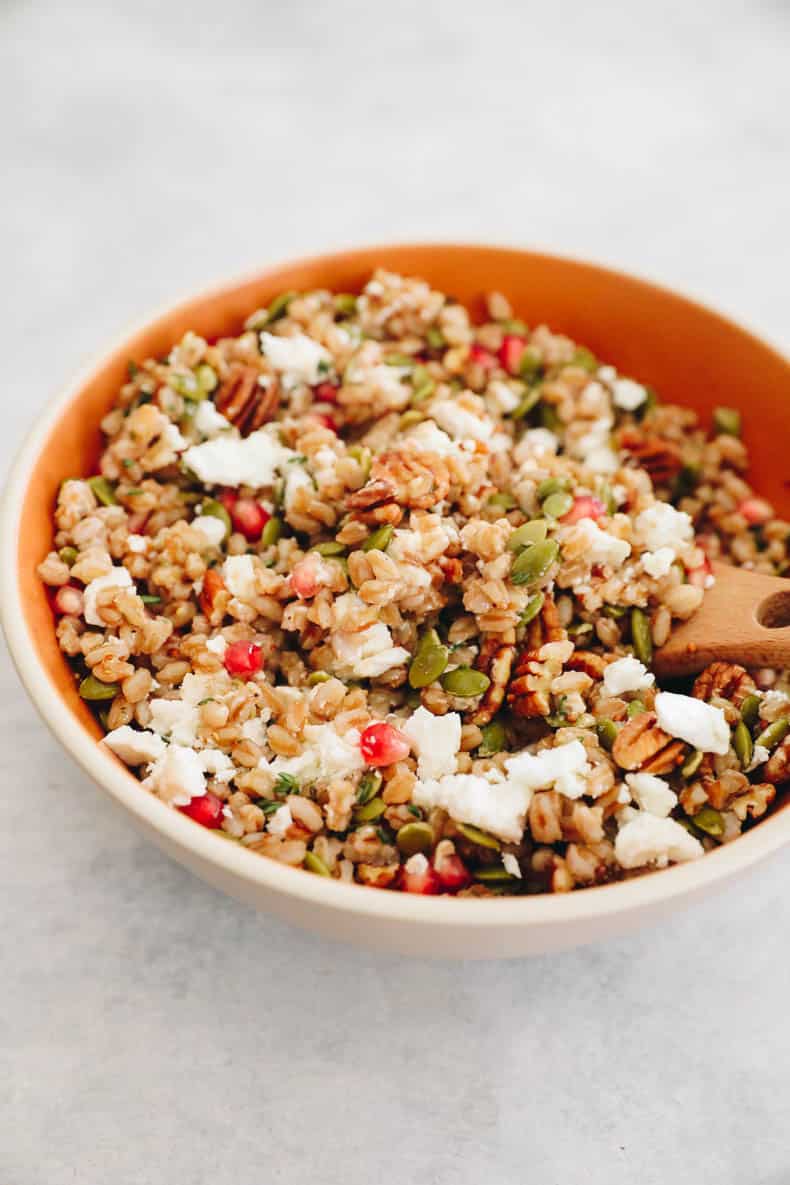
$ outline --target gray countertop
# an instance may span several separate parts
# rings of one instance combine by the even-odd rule
[[[3,709],[0,943],[3,991],[0,1015],[0,1180],[6,1185],[222,1185],[295,1181],[513,1185],[780,1184],[790,1179],[790,1144],[781,1114],[789,1083],[790,853],[710,901],[629,939],[534,961],[457,965],[396,960],[318,941],[249,911],[209,890],[146,844],[64,755],[34,713],[4,655],[0,669]],[[128,322],[185,290],[289,254],[358,241],[440,237],[510,241],[587,256],[642,272],[708,300],[790,347],[787,315],[790,75],[787,69],[790,11],[786,3],[611,4],[401,3],[387,12],[365,3],[176,5],[6,1],[0,8],[0,146],[2,153],[3,468],[35,414],[75,368]]]

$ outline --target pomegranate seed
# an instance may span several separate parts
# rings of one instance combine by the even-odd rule
[[[435,861],[435,869],[444,890],[450,893],[455,893],[464,888],[471,882],[471,874],[459,856],[454,853]]]
[[[327,582],[329,575],[327,566],[316,553],[310,553],[296,563],[291,574],[290,579],[292,589],[300,599],[309,599],[315,596],[319,590]]]
[[[233,489],[229,488],[225,488],[217,495],[218,499],[227,510],[230,511],[238,499],[238,493]]]
[[[737,508],[737,512],[742,515],[750,526],[764,525],[773,517],[773,509],[769,503],[760,498],[750,497],[741,502]]]
[[[339,386],[329,382],[323,382],[314,388],[315,401],[324,403],[337,404],[338,398]]]
[[[221,826],[223,815],[223,801],[212,792],[208,791],[203,795],[192,799],[189,803],[178,808],[183,813],[204,827],[211,829],[217,829]]]
[[[399,877],[399,888],[405,892],[422,895],[435,895],[441,893],[442,883],[436,871],[422,853],[413,856],[401,867]]]
[[[505,334],[498,353],[498,358],[501,365],[509,374],[514,375],[518,374],[521,359],[527,344],[523,337],[511,334]]]
[[[229,511],[234,530],[241,533],[251,543],[259,540],[264,527],[271,517],[268,511],[256,501],[250,498],[238,498],[229,506],[225,506]]]
[[[589,518],[595,520],[606,514],[606,507],[598,498],[584,495],[576,497],[573,506],[560,520],[563,524],[574,524],[585,518]]]
[[[334,418],[334,417],[327,413],[314,412],[311,417],[323,427],[336,434],[338,431],[337,423]]]
[[[688,582],[696,587],[704,589],[709,587],[713,578],[713,571],[711,563],[709,559],[706,555],[702,564],[692,569],[687,569],[687,576]]]
[[[404,735],[396,728],[386,722],[378,722],[368,726],[362,733],[360,739],[360,747],[362,755],[367,764],[376,767],[388,766],[405,758],[410,753],[410,744]]]
[[[470,361],[479,365],[486,370],[491,370],[495,368],[497,364],[497,359],[495,355],[477,343],[473,343],[470,348],[469,355]]]
[[[224,665],[229,675],[235,678],[248,679],[260,671],[263,665],[262,651],[259,645],[246,641],[238,641],[228,645],[223,658]]]
[[[72,585],[66,585],[59,588],[52,599],[55,610],[58,614],[72,616],[81,616],[83,609],[83,595],[81,590]]]

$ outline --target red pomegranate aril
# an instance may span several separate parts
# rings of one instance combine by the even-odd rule
[[[436,895],[440,893],[443,887],[441,879],[435,869],[421,853],[412,857],[401,867],[398,884],[401,891],[421,895]]]
[[[223,801],[209,790],[203,795],[192,799],[189,803],[178,808],[183,813],[201,825],[209,829],[220,829],[223,817]]]
[[[696,587],[704,589],[710,586],[713,576],[713,571],[711,563],[709,559],[706,555],[702,564],[692,569],[687,569],[687,577],[688,583]]]
[[[378,722],[368,726],[362,733],[360,739],[360,747],[362,755],[367,764],[376,767],[385,767],[404,759],[410,752],[410,744],[406,737],[395,727],[385,722]]]
[[[505,334],[498,353],[499,363],[511,376],[519,373],[519,365],[527,343],[523,337],[511,334]]]
[[[224,488],[217,494],[217,499],[230,513],[230,511],[237,501],[239,496],[236,490],[229,488]]]
[[[336,434],[338,430],[334,417],[327,413],[312,412],[312,418],[318,422],[323,427]]]
[[[268,511],[255,500],[251,498],[238,498],[231,505],[226,507],[229,511],[234,530],[244,535],[248,542],[255,542],[259,540],[264,527],[271,517]]]
[[[470,347],[469,354],[469,360],[475,363],[486,370],[491,370],[495,368],[497,364],[497,358],[493,353],[477,343],[473,343]]]
[[[455,893],[466,887],[471,883],[472,877],[466,866],[458,855],[453,853],[435,861],[435,869],[444,890],[449,893]]]
[[[54,596],[53,603],[55,610],[58,614],[79,617],[83,611],[83,594],[81,590],[71,585],[60,586]]]
[[[262,649],[259,645],[246,641],[238,641],[228,645],[223,658],[223,663],[228,674],[235,678],[248,679],[259,672],[263,665]]]
[[[324,403],[337,404],[338,398],[339,386],[329,382],[323,382],[314,388],[314,393],[315,401]]]
[[[565,524],[574,524],[586,518],[595,520],[607,513],[605,506],[597,497],[582,495],[575,498],[573,506],[559,521]]]
[[[737,508],[737,512],[742,515],[750,526],[764,525],[770,520],[773,514],[773,510],[770,504],[764,500],[756,497],[750,497],[741,502]]]
[[[292,589],[300,599],[312,599],[327,581],[329,574],[327,566],[316,553],[310,553],[295,564],[290,579]]]

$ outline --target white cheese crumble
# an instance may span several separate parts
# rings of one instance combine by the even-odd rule
[[[235,774],[235,768],[230,758],[220,750],[209,748],[200,751],[198,755],[203,771],[213,776],[219,782],[228,783]]]
[[[220,545],[226,534],[226,527],[224,522],[218,517],[209,515],[200,515],[192,520],[191,526],[202,534],[206,539],[210,546],[217,547]]]
[[[293,824],[293,818],[288,804],[282,804],[270,817],[267,825],[267,829],[270,834],[282,837]]]
[[[141,731],[134,729],[127,725],[123,725],[106,734],[103,741],[122,761],[129,765],[137,765],[155,761],[165,751],[165,743],[159,735],[151,731]]]
[[[767,762],[770,756],[770,752],[766,747],[759,745],[755,745],[750,763],[746,769],[746,772],[751,772],[766,762]]]
[[[553,455],[557,453],[559,446],[559,438],[548,429],[541,427],[526,430],[514,450],[514,458],[520,466],[543,455]]]
[[[656,697],[655,705],[658,725],[669,735],[683,740],[702,752],[724,755],[728,752],[730,743],[730,731],[723,710],[694,697],[668,692],[659,692]]]
[[[413,714],[403,727],[402,731],[412,744],[418,756],[418,777],[424,780],[435,779],[455,772],[461,741],[461,719],[458,713],[450,712],[442,716],[437,716],[421,706]]]
[[[446,432],[442,431],[433,420],[424,420],[406,435],[405,443],[416,450],[433,452],[441,456],[460,455],[459,447]]]
[[[569,529],[575,533],[574,538],[582,537],[586,546],[585,554],[590,563],[604,564],[616,568],[622,564],[631,552],[631,546],[627,541],[619,539],[603,530],[590,518],[585,518]]]
[[[229,420],[217,411],[215,404],[210,398],[199,401],[193,420],[193,424],[200,435],[207,439],[211,439],[223,432],[232,431],[234,427]]]
[[[699,841],[672,818],[660,818],[646,811],[634,812],[620,828],[615,840],[615,855],[619,864],[626,869],[638,868],[650,864],[665,867],[670,861],[683,862],[702,856],[704,850]]]
[[[202,796],[205,792],[205,778],[199,755],[191,748],[172,743],[156,761],[142,785],[153,792],[166,803],[176,806],[188,804],[193,798]]]
[[[270,432],[262,429],[245,438],[220,436],[189,448],[183,455],[183,461],[201,481],[209,485],[220,485],[234,487],[245,485],[255,488],[273,485],[278,469],[296,454],[291,450],[282,446]]]
[[[285,484],[283,501],[286,511],[290,511],[293,507],[298,489],[308,488],[313,492],[315,488],[312,479],[302,464],[294,463],[288,465],[285,470]]]
[[[513,388],[503,381],[496,380],[489,383],[487,394],[495,411],[502,415],[506,415],[517,407],[521,401],[521,397]]]
[[[305,746],[302,753],[290,758],[277,757],[271,764],[263,757],[259,763],[259,768],[267,770],[276,776],[282,773],[288,774],[301,782],[311,782],[320,778],[345,777],[362,770],[365,765],[359,745],[360,737],[358,730],[351,729],[341,736],[331,723],[319,725],[308,725],[304,727]]]
[[[605,689],[610,695],[617,696],[630,691],[637,691],[652,687],[655,681],[654,677],[641,662],[632,656],[625,656],[609,664],[605,669],[603,679]]]
[[[672,547],[664,546],[652,552],[645,552],[641,557],[643,568],[648,575],[656,579],[660,579],[668,574],[674,562],[676,553]]]
[[[150,701],[149,705],[151,712],[150,727],[162,736],[169,736],[174,743],[185,745],[191,745],[195,743],[199,719],[198,705],[200,701],[210,696],[211,676],[189,674],[185,676],[180,689],[180,698],[176,699],[157,698]]]
[[[633,411],[644,403],[647,397],[647,391],[645,387],[631,379],[625,378],[618,378],[611,382],[613,403],[619,408],[628,411]]]
[[[208,639],[205,644],[206,649],[220,657],[223,657],[228,647],[227,641],[223,635],[218,635]]]
[[[149,543],[149,537],[137,534],[130,534],[127,539],[127,547],[129,551],[138,554],[144,554],[147,550]]]
[[[83,595],[84,616],[86,623],[106,628],[105,624],[99,616],[97,609],[97,601],[98,595],[108,589],[114,589],[121,590],[135,587],[128,570],[122,566],[115,566],[107,573],[94,579],[85,587]]]
[[[626,774],[625,780],[629,787],[633,798],[643,810],[660,817],[667,817],[677,804],[677,795],[672,791],[667,782],[663,779],[647,773]]]
[[[522,877],[521,869],[517,857],[512,853],[504,853],[502,859],[505,870],[512,876],[521,879]]]
[[[335,673],[341,678],[374,678],[408,661],[410,654],[406,649],[394,646],[389,628],[380,621],[356,632],[342,631],[333,634],[331,642],[335,657]]]
[[[568,743],[533,754],[525,751],[505,761],[509,782],[529,792],[553,786],[566,797],[574,799],[582,796],[586,790],[586,776],[591,771],[585,748],[578,739]]]
[[[635,536],[649,551],[657,551],[663,548],[670,547],[677,550],[693,538],[692,520],[688,514],[677,510],[667,503],[658,502],[639,513],[634,522]]]
[[[332,361],[331,356],[320,343],[304,334],[297,334],[290,337],[283,337],[264,332],[260,334],[261,351],[277,370],[281,372],[283,384],[286,390],[303,383],[309,385],[317,384],[328,374]]]
[[[241,600],[251,601],[258,595],[255,574],[254,557],[248,554],[228,556],[222,566],[222,578],[231,595]]]
[[[530,791],[509,781],[492,782],[481,776],[470,774],[450,774],[435,780],[417,781],[412,796],[413,802],[427,810],[441,806],[453,819],[479,827],[507,841],[518,842],[523,834],[525,818],[531,795]]]
[[[241,733],[243,738],[251,741],[261,747],[266,743],[266,720],[263,715],[244,721],[241,727]],[[270,714],[268,709],[265,709],[266,718]]]
[[[488,441],[494,432],[494,423],[488,419],[481,417],[462,407],[454,400],[446,399],[432,405],[429,413],[439,426],[455,440],[472,439],[484,442]]]

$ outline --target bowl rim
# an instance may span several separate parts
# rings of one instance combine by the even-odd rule
[[[24,439],[8,474],[0,508],[0,616],[12,659],[25,688],[46,725],[89,777],[134,816],[137,822],[166,838],[186,863],[190,855],[241,882],[315,906],[317,914],[329,911],[372,920],[454,928],[485,925],[487,930],[511,930],[515,925],[540,929],[567,926],[671,904],[719,884],[749,868],[790,842],[790,810],[780,809],[732,843],[719,848],[700,859],[629,879],[565,894],[547,894],[499,899],[431,897],[377,890],[310,875],[248,851],[238,844],[218,841],[217,836],[140,789],[139,781],[108,749],[91,738],[60,697],[38,656],[22,609],[17,560],[21,512],[33,467],[55,423],[94,373],[125,348],[133,337],[153,326],[164,317],[197,302],[217,298],[286,266],[329,265],[357,253],[374,254],[394,251],[485,251],[574,265],[606,274],[613,280],[639,283],[720,321],[722,327],[747,335],[787,365],[790,361],[780,348],[708,305],[640,275],[572,256],[495,243],[426,240],[367,244],[273,260],[260,267],[185,295],[164,305],[120,334],[109,346],[89,360],[42,411]]]

